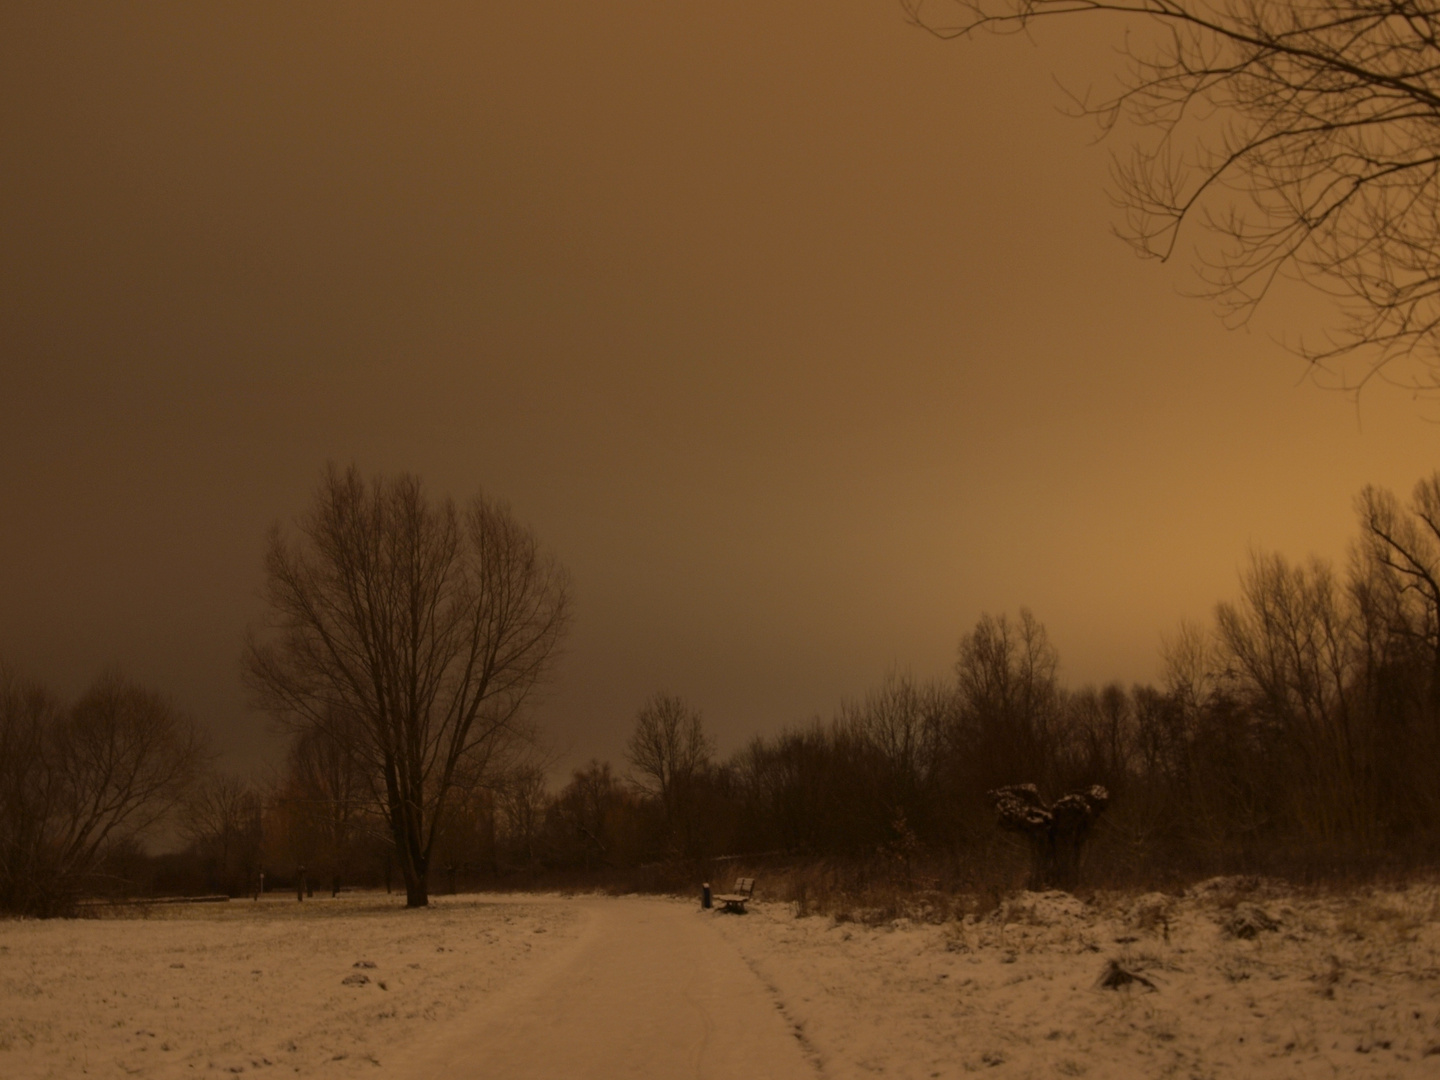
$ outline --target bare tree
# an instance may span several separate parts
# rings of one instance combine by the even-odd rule
[[[1060,705],[1057,654],[1044,627],[1028,609],[1021,609],[1018,624],[1003,616],[982,615],[973,631],[962,638],[955,667],[959,693],[959,720],[951,735],[960,742],[954,751],[979,785],[1014,783],[1031,774],[1047,785],[1056,762]]]
[[[1108,20],[1124,33],[1125,68],[1117,93],[1076,103],[1108,132],[1122,121],[1152,132],[1114,165],[1115,184],[1128,218],[1125,233],[1141,253],[1165,259],[1177,250],[1188,227],[1208,289],[1232,317],[1245,318],[1281,275],[1293,275],[1340,301],[1342,322],[1323,343],[1301,343],[1300,352],[1319,363],[1364,349],[1370,363],[1345,384],[1358,385],[1399,356],[1422,360],[1413,381],[1440,388],[1440,57],[1440,7],[1409,0],[901,0],[913,21],[944,37],[1027,31],[1039,22],[1080,17]]]
[[[545,810],[549,800],[545,770],[535,763],[526,763],[507,770],[498,786],[497,800],[505,823],[507,840],[513,856],[522,859],[527,869],[533,869],[539,860],[536,845],[543,826]]]
[[[1118,791],[1130,769],[1129,756],[1137,740],[1136,720],[1134,702],[1121,685],[1112,682],[1101,688],[1087,687],[1066,696],[1065,716],[1068,768],[1077,781],[1098,780],[1111,791]]]
[[[250,782],[232,775],[217,772],[196,784],[182,806],[180,823],[182,831],[203,863],[209,889],[222,891],[229,895],[240,895],[251,887],[259,872],[262,840],[262,806],[260,794]]]
[[[1429,708],[1440,712],[1440,471],[1416,483],[1409,505],[1403,508],[1391,492],[1368,485],[1356,501],[1363,531],[1358,556],[1371,572],[1365,580],[1370,587],[1364,601],[1384,609],[1383,618],[1391,632],[1402,639],[1425,667]]]
[[[941,769],[947,739],[955,725],[958,699],[952,686],[938,682],[919,683],[912,676],[891,670],[880,685],[862,699],[843,704],[837,724],[849,729],[868,752],[865,756],[871,786],[872,810],[882,814],[887,828],[898,822],[927,831],[934,821],[942,782]]]
[[[23,679],[7,668],[0,665],[0,910],[51,914],[63,901],[54,892],[48,863],[50,818],[58,793],[58,781],[49,767],[51,733],[58,727],[61,710],[55,698],[39,684]]]
[[[700,713],[689,708],[681,698],[658,692],[637,713],[635,727],[627,745],[627,756],[632,768],[632,777],[637,786],[658,799],[662,810],[667,846],[686,847],[693,822],[689,820],[696,781],[710,762],[713,749],[711,742],[704,732]]]
[[[509,742],[523,735],[522,712],[554,658],[568,619],[567,583],[565,573],[503,505],[477,495],[461,511],[449,499],[432,503],[416,476],[365,480],[354,466],[344,473],[330,466],[293,541],[275,529],[266,561],[267,634],[250,636],[246,657],[247,675],[261,705],[294,728],[331,728],[339,716],[357,717],[362,732],[354,747],[375,801],[386,809],[411,908],[428,904],[430,856],[449,796],[458,778],[478,771]]]
[[[184,795],[203,759],[203,744],[192,722],[159,694],[132,684],[113,674],[103,676],[71,707],[62,709],[44,689],[0,668],[0,908],[43,915],[64,913],[87,886],[104,855],[113,845],[136,838],[173,810]]]
[[[1307,566],[1296,566],[1277,555],[1256,555],[1242,579],[1242,602],[1216,607],[1218,656],[1223,666],[1222,685],[1244,705],[1263,736],[1275,746],[1287,771],[1288,815],[1306,830],[1330,842],[1342,837],[1362,838],[1376,823],[1376,796],[1379,786],[1367,724],[1358,695],[1363,659],[1353,605],[1326,563],[1313,558]]]
[[[609,763],[592,759],[586,768],[573,770],[571,780],[549,805],[546,816],[547,831],[555,832],[556,847],[561,858],[580,863],[588,870],[595,866],[616,866],[631,862],[638,849],[633,836],[638,797],[613,776]]]

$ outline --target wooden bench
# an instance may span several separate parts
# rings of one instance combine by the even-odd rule
[[[745,913],[745,905],[752,896],[756,880],[752,877],[743,877],[737,879],[734,884],[735,892],[730,894],[717,894],[713,897],[713,901],[723,905],[722,910],[738,913]]]

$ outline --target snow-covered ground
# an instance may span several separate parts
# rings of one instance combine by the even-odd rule
[[[723,931],[779,996],[830,1077],[952,1077],[979,1071],[1014,1077],[1437,1077],[1440,1066],[1440,889],[1305,896],[1233,879],[1216,879],[1179,898],[1158,895],[1103,898],[1092,908],[1063,893],[1022,894],[983,917],[923,926],[903,920],[875,928],[818,917],[798,919],[779,905],[758,905],[752,918],[722,923]],[[1097,985],[1112,963],[1144,979],[1114,990]]]
[[[10,1080],[96,1076],[170,1077],[251,1073],[336,1077],[389,1075],[425,1036],[520,980],[539,960],[572,944],[581,923],[579,911],[565,904],[511,903],[507,898],[443,897],[427,910],[405,911],[402,899],[381,894],[295,902],[294,898],[148,908],[148,917],[0,922],[0,1076]]]
[[[501,1075],[539,1075],[654,1075],[634,1055],[647,1044],[670,1043],[666,1076],[810,1071],[830,1077],[953,1077],[979,1071],[999,1077],[1399,1077],[1440,1075],[1440,889],[1303,894],[1234,881],[1213,882],[1182,896],[1109,897],[1089,907],[1064,894],[1021,894],[984,915],[936,925],[901,920],[878,926],[817,916],[797,919],[789,905],[759,901],[745,917],[700,911],[693,901],[592,897],[441,896],[428,911],[406,912],[396,899],[373,895],[150,908],[148,916],[67,921],[0,921],[0,1077],[297,1075],[303,1077]],[[1116,990],[1098,984],[1115,966],[1139,978]],[[742,1051],[761,1063],[739,1068]]]

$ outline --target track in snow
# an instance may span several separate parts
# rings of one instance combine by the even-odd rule
[[[565,1080],[637,1078],[672,1080],[749,1077],[767,1080],[815,1080],[817,1069],[807,1060],[797,1034],[781,1014],[778,1001],[709,922],[724,916],[668,901],[632,898],[547,901],[581,905],[588,922],[575,945],[548,960],[500,1001],[493,1001],[463,1016],[413,1058],[412,1080]]]

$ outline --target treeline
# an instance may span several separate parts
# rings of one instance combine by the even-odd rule
[[[457,757],[431,805],[435,831],[426,862],[436,888],[599,882],[687,882],[716,858],[829,861],[923,882],[1018,884],[1027,862],[1021,841],[997,830],[991,789],[1033,782],[1047,800],[1098,784],[1109,790],[1109,807],[1091,836],[1087,873],[1094,882],[1153,884],[1223,871],[1325,876],[1432,864],[1440,853],[1440,485],[1439,473],[1417,485],[1408,503],[1370,487],[1356,501],[1360,531],[1344,568],[1257,553],[1241,577],[1238,599],[1218,606],[1208,626],[1187,625],[1167,643],[1159,685],[1066,688],[1046,628],[1030,614],[982,616],[961,641],[950,677],[923,682],[898,672],[832,715],[762,737],[721,761],[697,711],[675,696],[658,694],[639,709],[622,765],[593,761],[552,791],[520,728]],[[70,909],[81,894],[129,891],[251,893],[266,879],[269,888],[404,885],[384,776],[367,758],[375,744],[343,711],[297,728],[285,768],[264,787],[206,772],[194,727],[155,693],[107,676],[71,706],[8,673],[0,681],[0,909],[44,914]],[[163,822],[180,850],[147,856],[139,840]]]
[[[630,747],[628,786],[599,764],[580,771],[546,809],[544,842],[533,857],[558,866],[584,860],[617,867],[651,860],[765,852],[866,860],[878,857],[960,879],[989,873],[995,858],[1021,869],[1020,845],[997,835],[988,791],[1007,784],[1035,783],[1048,798],[1100,783],[1113,797],[1093,841],[1092,868],[1110,881],[1147,881],[1228,870],[1327,875],[1430,863],[1440,854],[1440,489],[1439,473],[1419,483],[1406,505],[1386,491],[1368,487],[1356,501],[1360,529],[1343,572],[1317,559],[1299,565],[1275,554],[1256,554],[1241,578],[1239,599],[1218,606],[1210,626],[1186,626],[1167,643],[1161,685],[1066,689],[1044,627],[1031,615],[983,617],[961,642],[952,678],[922,683],[898,673],[832,717],[759,738],[726,762],[715,761],[696,714],[674,699],[659,697],[642,709]]]

